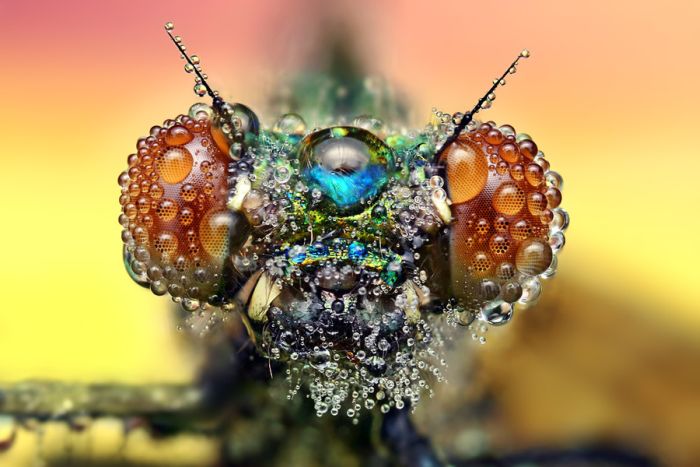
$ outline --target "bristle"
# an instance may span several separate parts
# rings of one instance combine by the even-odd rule
[[[517,57],[506,69],[500,77],[493,80],[493,84],[486,93],[482,96],[474,107],[464,115],[459,123],[455,128],[452,134],[448,137],[440,148],[435,154],[434,161],[438,161],[443,151],[453,142],[457,139],[462,132],[472,120],[474,115],[480,110],[489,108],[492,101],[496,99],[494,92],[499,85],[505,85],[505,76],[510,73],[515,73],[517,64],[521,58],[527,58],[531,55],[527,49],[523,49]]]
[[[178,49],[183,57],[186,61],[185,70],[188,74],[194,72],[196,76],[194,90],[197,95],[201,97],[208,94],[216,102],[218,99],[218,93],[212,89],[206,80],[207,76],[202,71],[199,61],[199,57],[196,55],[187,55],[186,48],[182,43],[182,39],[178,36],[173,36],[172,31],[174,30],[174,26],[172,22],[168,22],[164,26],[167,34]]]

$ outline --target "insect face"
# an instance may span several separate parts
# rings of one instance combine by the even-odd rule
[[[472,116],[491,101],[502,76],[467,115],[436,114],[436,122],[417,132],[373,123],[374,132],[359,126],[334,125],[309,132],[301,115],[284,114],[270,130],[262,128],[254,112],[241,104],[227,104],[208,86],[199,67],[172,38],[198,77],[196,89],[212,96],[213,104],[194,104],[188,113],[163,123],[137,142],[137,152],[128,157],[128,169],[119,176],[125,262],[132,278],[159,295],[168,294],[188,310],[201,310],[212,325],[216,313],[241,312],[259,351],[271,358],[289,361],[292,392],[302,383],[308,385],[318,413],[337,413],[343,401],[350,401],[352,412],[379,404],[384,411],[418,400],[432,378],[441,379],[440,348],[449,327],[459,324],[471,327],[473,336],[480,338],[476,321],[498,326],[512,319],[515,303],[530,304],[541,294],[539,278],[552,276],[556,268],[556,254],[563,245],[568,216],[561,208],[561,177],[553,171],[530,136],[516,133],[512,126],[473,122]]]

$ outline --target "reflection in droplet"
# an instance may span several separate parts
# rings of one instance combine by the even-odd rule
[[[517,185],[515,183],[507,182],[500,185],[494,194],[493,199],[493,207],[499,212],[508,215],[514,215],[520,212],[525,204],[525,192]]]
[[[302,136],[306,133],[307,127],[305,122],[301,116],[295,113],[288,113],[283,115],[278,119],[273,128],[273,132],[294,136]]]
[[[482,310],[482,316],[490,325],[499,326],[505,324],[513,317],[514,309],[513,304],[502,302],[494,306],[491,305],[486,307]]]
[[[188,176],[192,169],[193,163],[193,157],[185,148],[177,147],[171,147],[161,156],[157,157],[155,162],[156,170],[163,180],[168,183],[175,184],[181,182]]]
[[[214,258],[222,259],[228,254],[230,247],[237,247],[244,242],[248,235],[249,231],[249,225],[245,218],[242,214],[236,213],[226,210],[214,210],[207,213],[202,220],[199,227],[200,241],[205,251]]]
[[[449,187],[451,201],[456,204],[465,202],[470,200],[481,193],[486,184],[488,177],[488,164],[485,156],[481,150],[475,146],[457,141],[450,146],[446,151],[445,159],[447,168],[447,184]]]
[[[522,283],[523,294],[519,301],[520,303],[527,304],[531,304],[535,302],[539,297],[541,293],[541,283],[537,278],[533,277],[533,278],[528,279]]]
[[[159,234],[154,243],[155,249],[162,254],[172,256],[176,251],[178,247],[178,240],[176,235],[171,232],[164,231]]]
[[[165,142],[169,145],[174,146],[183,145],[189,143],[194,137],[186,127],[180,125],[176,125],[168,129],[165,138]]]
[[[558,231],[552,233],[549,240],[549,244],[554,252],[558,252],[564,247],[565,243],[565,237],[563,231]]]
[[[520,246],[516,255],[516,268],[521,272],[525,274],[534,276],[542,273],[550,266],[552,259],[552,250],[550,246],[545,240],[538,238],[531,238],[524,241]]]
[[[193,89],[196,94],[200,97],[202,97],[206,95],[207,94],[207,90],[205,86],[201,83],[196,83]]]
[[[550,227],[553,232],[566,230],[569,224],[569,217],[568,213],[564,210],[560,208],[553,210],[553,220]]]

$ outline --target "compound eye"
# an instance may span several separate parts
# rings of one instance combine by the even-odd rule
[[[136,153],[128,158],[129,169],[120,175],[122,214],[120,221],[124,229],[122,237],[126,247],[124,257],[127,268],[132,278],[159,295],[168,293],[187,307],[206,302],[217,306],[231,301],[249,275],[233,267],[232,258],[240,253],[250,234],[251,226],[242,213],[231,211],[226,206],[229,190],[227,171],[231,158],[222,152],[212,140],[210,110],[197,104],[190,111],[190,116],[182,116],[152,128],[150,136],[139,140]]]
[[[351,127],[332,127],[308,135],[301,143],[300,161],[302,173],[312,188],[316,188],[338,208],[342,210],[352,210],[373,199],[382,191],[393,171],[394,161],[391,149],[382,141],[371,133],[363,129]]]

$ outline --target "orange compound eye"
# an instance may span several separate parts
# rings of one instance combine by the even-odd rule
[[[554,273],[556,266],[555,253],[564,245],[563,231],[568,225],[568,215],[559,206],[561,202],[561,176],[549,170],[549,164],[528,135],[515,133],[513,127],[506,125],[499,127],[491,123],[485,123],[455,140],[441,155],[440,162],[445,168],[446,183],[454,221],[450,229],[450,268],[453,292],[463,306],[475,313],[480,312],[493,324],[502,324],[512,315],[511,302],[532,302],[539,294],[539,277],[548,277]]]
[[[140,139],[137,144],[137,153],[128,157],[129,169],[120,175],[122,213],[120,217],[127,269],[133,278],[159,295],[167,293],[192,309],[204,301],[218,306],[225,303],[245,279],[233,269],[232,255],[238,252],[248,239],[251,229],[244,215],[228,210],[226,204],[229,194],[227,173],[231,158],[219,149],[212,136],[209,114],[195,107],[193,116],[179,116],[151,129],[150,136]]]

